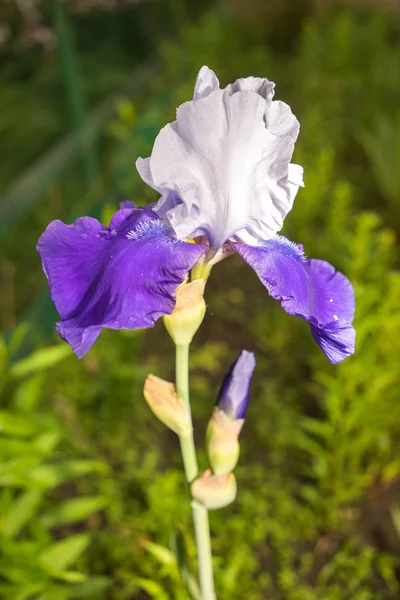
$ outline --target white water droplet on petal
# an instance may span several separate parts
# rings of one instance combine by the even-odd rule
[[[329,302],[332,303],[333,301],[332,297],[331,299],[330,297]]]
[[[333,318],[334,320],[338,320],[338,316],[335,314],[334,313]]]

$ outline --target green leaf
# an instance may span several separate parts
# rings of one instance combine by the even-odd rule
[[[94,496],[92,497],[84,497],[68,500],[59,505],[55,510],[43,517],[43,523],[48,527],[71,524],[84,520],[91,515],[103,509],[109,502],[108,498],[101,496]]]
[[[18,456],[29,453],[29,449],[33,446],[30,443],[20,439],[12,438],[4,436],[0,436],[0,457],[3,462],[8,458]]]
[[[150,579],[140,578],[134,578],[133,582],[150,595],[151,598],[155,598],[157,600],[170,600],[169,596],[164,590],[160,583]]]
[[[188,592],[193,600],[201,600],[200,592],[198,584],[196,580],[191,573],[188,564],[188,556],[185,539],[183,533],[180,529],[177,529],[172,536],[171,541],[171,546],[176,558],[182,580]]]
[[[53,431],[48,431],[36,437],[32,442],[33,447],[40,453],[44,455],[48,455],[51,454],[59,443],[62,437],[61,432],[55,430]]]
[[[11,510],[5,518],[3,516],[1,530],[2,534],[9,537],[15,537],[20,531],[34,516],[42,498],[42,493],[36,490],[24,492],[13,505]]]
[[[23,377],[35,373],[43,371],[55,365],[72,354],[72,349],[66,344],[45,348],[43,348],[36,351],[26,358],[23,359],[14,363],[10,369],[11,376],[15,378]]]
[[[69,589],[70,591],[70,586],[64,585],[51,585],[46,588],[40,596],[39,595],[34,597],[34,600],[65,600],[69,600],[70,596]],[[28,600],[33,600],[31,598]]]
[[[78,559],[88,546],[90,539],[88,535],[84,534],[77,534],[64,539],[47,547],[45,551],[40,554],[39,560],[41,565],[52,573],[60,573],[65,570]]]
[[[303,417],[301,424],[304,429],[309,432],[317,435],[324,439],[330,439],[334,434],[334,430],[331,424],[327,422],[312,418],[308,417]]]
[[[324,506],[324,501],[318,489],[310,485],[304,484],[300,489],[300,493],[306,502],[316,509],[320,509]]]
[[[105,577],[94,577],[80,584],[76,585],[72,587],[69,596],[70,600],[85,600],[89,599],[93,597],[104,597],[104,593],[112,584],[111,580]]]
[[[241,570],[245,568],[245,558],[244,560],[245,552],[242,546],[238,546],[233,550],[232,555],[229,560],[224,566],[223,579],[223,589],[227,592],[233,593],[237,585]]]
[[[166,547],[151,542],[145,541],[142,545],[147,551],[163,565],[172,565],[177,563],[174,553]]]
[[[48,584],[42,582],[40,583],[35,583],[24,585],[18,587],[13,590],[13,597],[17,600],[30,600],[33,598],[37,598],[37,594],[45,590]]]
[[[14,486],[29,487],[30,485],[28,474],[38,465],[40,458],[34,455],[30,456],[23,456],[9,460],[0,464],[0,485],[7,486]]]
[[[0,411],[0,432],[8,435],[12,435],[20,437],[28,437],[34,434],[38,429],[38,425],[31,419],[25,416],[26,415],[12,413],[8,411]]]
[[[29,325],[26,323],[20,323],[15,327],[13,331],[10,339],[8,343],[8,353],[9,359],[12,359],[19,349],[23,341],[29,330]]]
[[[77,571],[53,571],[52,573],[53,577],[66,582],[75,584],[84,582],[87,580],[87,576]]]
[[[40,373],[27,378],[20,382],[16,390],[15,390],[13,399],[16,408],[26,413],[34,410],[38,403],[43,388],[44,374]]]
[[[61,432],[53,431],[49,431],[30,439],[21,439],[5,436],[0,437],[0,456],[3,462],[8,458],[15,457],[19,458],[25,456],[31,458],[33,456],[44,457],[50,454],[52,454],[61,437]]]
[[[31,483],[43,489],[49,489],[57,486],[76,477],[85,475],[91,473],[100,473],[104,474],[107,470],[107,464],[94,460],[71,460],[58,464],[43,464],[35,468],[30,472],[29,477]]]
[[[6,560],[1,563],[0,570],[1,582],[3,578],[18,585],[27,585],[33,582],[41,582],[45,583],[47,579],[46,573],[36,565],[31,564],[36,557],[31,556],[27,557],[29,562],[23,562],[20,560],[19,564],[12,562],[15,557],[6,556]]]

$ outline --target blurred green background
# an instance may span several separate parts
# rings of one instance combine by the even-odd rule
[[[352,280],[357,294],[357,353],[338,367],[331,366],[313,341],[306,323],[286,315],[239,258],[231,258],[214,268],[205,293],[209,311],[193,346],[191,362],[192,400],[201,467],[207,467],[203,449],[204,434],[222,376],[242,347],[255,351],[258,361],[249,409],[241,439],[242,455],[237,469],[238,497],[233,505],[210,514],[219,600],[394,600],[400,598],[400,287],[398,237],[400,229],[400,5],[398,1],[228,0],[199,2],[180,0],[70,0],[3,0],[0,6],[0,388],[0,598],[13,600],[126,599],[187,600],[171,544],[177,528],[187,545],[189,568],[194,568],[194,548],[188,502],[176,437],[154,419],[141,395],[147,372],[173,379],[173,347],[160,322],[153,330],[133,332],[104,331],[93,349],[79,362],[54,333],[55,316],[34,244],[50,220],[89,214],[107,221],[120,200],[130,198],[142,204],[156,197],[139,179],[134,164],[138,155],[148,156],[159,128],[174,119],[175,107],[190,97],[198,69],[205,63],[216,71],[223,86],[240,76],[263,75],[277,83],[277,97],[289,103],[302,124],[294,160],[305,167],[305,183],[284,225],[283,234],[304,244],[308,256],[329,260]]]

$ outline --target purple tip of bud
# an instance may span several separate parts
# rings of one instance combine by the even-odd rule
[[[248,402],[251,378],[256,364],[256,360],[253,353],[243,349],[239,356],[233,364],[229,372],[226,376],[222,384],[217,401],[217,407],[234,420],[240,419],[244,418]]]

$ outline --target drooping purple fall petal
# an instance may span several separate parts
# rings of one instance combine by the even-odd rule
[[[217,401],[217,407],[229,416],[232,420],[243,419],[247,408],[251,379],[256,364],[256,360],[253,353],[245,350],[242,350],[239,356],[232,365],[222,384]]]
[[[121,208],[113,217],[109,227],[102,226],[97,220],[90,217],[80,218],[70,226],[58,221],[53,221],[40,238],[37,246],[50,287],[51,296],[62,320],[57,325],[57,331],[73,348],[78,357],[82,357],[93,344],[103,327],[115,329],[130,329],[152,327],[160,316],[171,313],[174,309],[176,288],[184,279],[188,271],[206,250],[206,246],[191,244],[172,237],[168,228],[150,208]]]
[[[232,246],[254,270],[273,298],[279,301],[288,314],[299,316],[310,323],[312,335],[332,363],[338,363],[355,352],[355,332],[352,326],[355,307],[354,291],[348,279],[327,262],[320,260],[307,260],[301,248],[283,237],[277,235],[274,239],[267,241],[256,247],[251,247],[244,244],[232,243]]]

